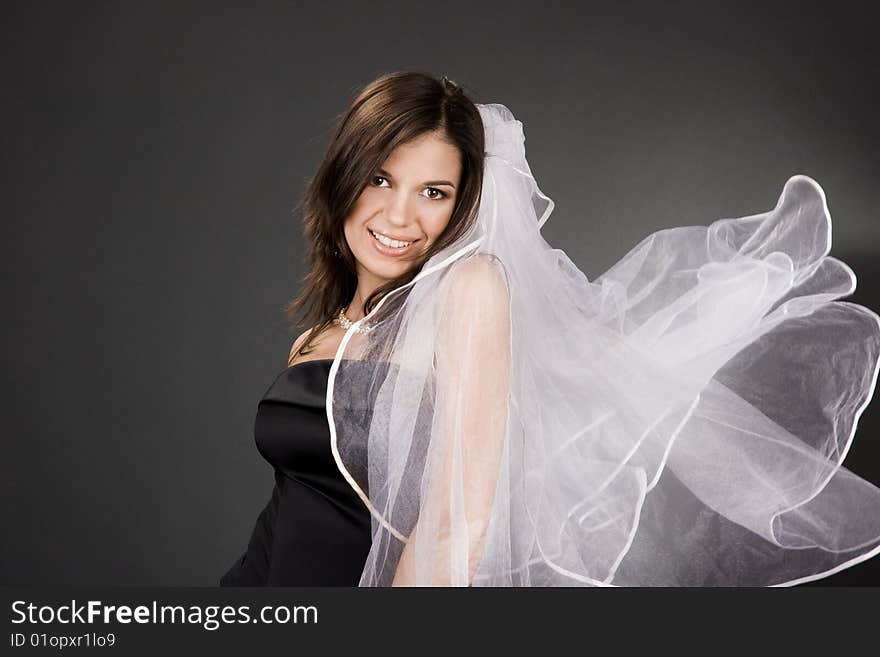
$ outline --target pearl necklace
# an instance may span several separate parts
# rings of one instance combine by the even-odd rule
[[[345,316],[344,309],[340,309],[339,315],[333,320],[336,324],[340,325],[343,329],[347,330],[354,324]],[[366,334],[373,330],[374,326],[372,325],[362,325],[357,328],[355,332]]]

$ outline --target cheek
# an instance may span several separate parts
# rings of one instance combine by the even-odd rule
[[[353,224],[365,218],[369,213],[369,197],[363,192],[358,198],[352,208],[348,216],[347,223]]]
[[[350,211],[344,223],[345,232],[349,237],[353,237],[362,227],[369,217],[375,213],[375,203],[370,204],[370,199],[363,192]]]
[[[423,223],[423,227],[426,233],[431,237],[435,239],[441,235],[446,228],[452,216],[452,207],[439,209],[430,214]]]

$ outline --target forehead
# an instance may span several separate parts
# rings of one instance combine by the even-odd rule
[[[402,144],[395,148],[383,164],[383,168],[393,175],[401,178],[424,179],[441,177],[446,178],[457,178],[461,170],[460,153],[456,146],[441,138],[435,133],[426,133],[409,142]]]

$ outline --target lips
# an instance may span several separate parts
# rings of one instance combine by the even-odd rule
[[[367,231],[370,235],[370,241],[378,252],[387,256],[401,256],[407,254],[415,247],[419,240],[412,240],[410,244],[404,247],[391,247],[381,243],[373,234],[372,229],[367,229]]]
[[[389,233],[368,228],[368,231],[377,235],[390,239],[402,242],[414,242],[418,238],[406,238],[389,234]]]

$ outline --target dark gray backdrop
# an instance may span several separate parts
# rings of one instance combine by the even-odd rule
[[[528,158],[541,187],[558,204],[543,233],[594,279],[651,231],[772,209],[786,179],[797,172],[812,176],[824,187],[834,222],[833,254],[853,266],[860,285],[852,300],[880,311],[877,100],[878,26],[868,3],[773,3],[771,8],[734,3],[532,3],[520,11],[507,2],[373,3],[2,3],[3,330],[4,335],[1,584],[213,585],[245,546],[254,521],[272,489],[271,470],[254,448],[252,432],[256,403],[286,360],[291,338],[280,309],[296,293],[303,271],[301,231],[290,211],[317,164],[335,120],[358,87],[387,70],[420,69],[448,75],[465,86],[477,102],[504,102],[524,123]],[[880,484],[878,401],[864,413],[846,466]],[[879,584],[878,558],[829,578],[822,584]]]

